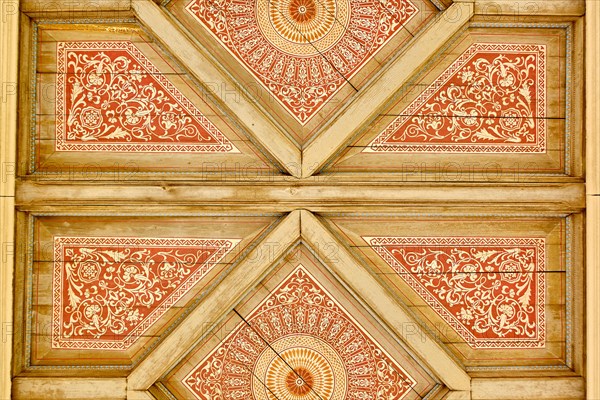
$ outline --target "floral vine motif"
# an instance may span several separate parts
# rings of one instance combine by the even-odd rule
[[[52,344],[54,348],[72,348],[76,349],[95,348],[122,350],[127,348],[212,269],[214,265],[228,253],[239,240],[227,239],[183,239],[56,237],[55,242],[55,256],[53,292],[53,325]]]
[[[364,152],[430,152],[434,151],[449,152],[507,152],[542,153],[546,151],[545,92],[545,67],[546,49],[544,45],[477,44],[472,45],[396,118],[370,144]]]
[[[130,41],[116,42],[58,42],[57,47],[58,70],[57,83],[57,150],[120,151],[219,152],[239,152],[233,145]]]
[[[202,361],[183,379],[183,383],[199,399],[257,399],[261,400],[311,398],[321,397],[333,400],[402,399],[416,383],[352,318],[300,264],[246,319],[247,323],[241,323]]]
[[[442,237],[436,238],[364,237],[374,250],[443,318],[452,326],[472,348],[535,348],[544,347],[545,327],[544,305],[545,291],[544,269],[545,249],[545,240],[540,238],[525,239],[517,238],[468,238]]]
[[[306,124],[351,77],[412,18],[420,11],[410,0],[386,0],[382,1],[340,0],[305,1],[277,0],[266,2],[251,0],[191,0],[185,9],[216,38],[251,73],[257,78],[292,115],[300,124]]]

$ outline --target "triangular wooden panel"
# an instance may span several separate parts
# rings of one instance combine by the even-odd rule
[[[53,284],[52,347],[56,349],[79,349],[126,350],[175,304],[209,273],[211,269],[239,243],[240,239],[151,238],[107,237],[55,237],[54,242],[55,259],[52,278]]]
[[[131,41],[75,41],[77,42],[57,42],[56,151],[69,151],[184,152],[217,153],[239,153],[238,149],[209,120],[193,103],[189,101],[153,63]]]
[[[575,99],[573,90],[566,85],[573,77],[573,50],[568,41],[573,29],[572,23],[544,26],[523,24],[520,29],[510,28],[510,24],[499,22],[489,27],[475,19],[467,30],[456,37],[421,71],[416,71],[411,81],[398,91],[392,104],[385,108],[324,171],[324,173],[400,173],[405,180],[421,180],[426,174],[438,176],[437,180],[465,180],[476,181],[509,180],[525,169],[530,174],[569,175],[579,170],[570,155],[582,145],[574,124],[572,103]]]
[[[569,255],[569,250],[574,244],[566,238],[566,230],[571,221],[563,217],[517,217],[508,215],[500,217],[486,216],[476,217],[424,216],[417,218],[402,215],[385,217],[365,216],[332,217],[330,225],[398,298],[418,316],[424,326],[433,328],[437,336],[468,368],[518,366],[534,368],[552,366],[567,368],[572,361],[569,354],[570,341],[569,302],[567,294],[573,290],[567,283],[576,272],[576,265]]]
[[[545,238],[475,237],[362,237],[402,279],[416,292],[473,348],[544,348],[545,334]]]
[[[544,153],[546,149],[546,55],[546,45],[475,43],[468,48],[397,117],[365,148],[365,152],[456,152]]]
[[[31,365],[39,368],[54,366],[86,366],[92,370],[96,367],[109,371],[125,371],[142,358],[147,348],[156,345],[194,306],[195,300],[204,296],[253,245],[254,239],[270,230],[276,216],[224,216],[209,217],[105,217],[50,216],[37,218],[34,223],[34,257],[31,274],[28,278],[32,284],[31,300],[26,306],[31,314],[31,330],[25,339],[29,343],[30,354],[26,355]]]
[[[35,75],[37,86],[36,109],[30,154],[30,172],[35,174],[96,173],[120,171],[125,175],[168,173],[178,172],[214,179],[214,176],[279,174],[278,167],[271,162],[268,152],[258,148],[240,126],[235,117],[220,106],[208,91],[190,77],[166,50],[137,25],[114,26],[109,24],[87,27],[76,25],[60,26],[47,24],[40,27]]]

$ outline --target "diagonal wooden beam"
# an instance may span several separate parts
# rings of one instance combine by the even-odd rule
[[[219,83],[219,87],[227,87],[234,88],[238,87],[235,82],[213,65],[196,46],[194,42],[178,28],[164,10],[151,0],[132,0],[132,7],[137,17],[172,53],[195,77],[198,81],[203,82]],[[232,114],[237,116],[257,141],[275,158],[282,168],[294,176],[299,177],[300,173],[301,153],[297,146],[288,138],[247,98],[241,92],[239,96],[231,96],[228,91],[212,91],[211,93],[217,98],[229,109]]]
[[[585,388],[584,379],[580,377],[562,377],[540,378],[526,377],[528,378],[473,378],[472,383],[472,390],[471,399],[476,400],[527,400],[534,399],[538,400],[553,399],[585,399]],[[588,397],[588,399],[597,399],[597,397]]]
[[[7,398],[29,400],[61,399],[70,400],[112,400],[127,399],[127,389],[126,378],[75,378],[71,377],[67,378],[47,377],[16,377],[13,383],[12,397],[5,397]]]
[[[472,2],[457,2],[436,17],[435,21],[431,24],[410,43],[405,51],[390,64],[385,69],[367,88],[357,94],[349,106],[344,109],[342,114],[320,132],[318,137],[309,144],[302,152],[302,177],[308,177],[320,170],[324,165],[356,135],[357,131],[372,119],[397,91],[401,88],[414,72],[422,66],[456,33],[472,18],[474,8]]]
[[[223,315],[232,310],[235,305],[248,291],[256,285],[274,262],[278,259],[298,240],[300,233],[300,221],[299,211],[294,211],[276,226],[206,297],[170,334],[132,371],[128,378],[128,391],[145,391],[186,354],[207,330],[206,327],[216,323]]]
[[[438,343],[422,334],[414,334],[415,330],[406,328],[419,326],[415,320],[404,310],[389,291],[382,286],[351,254],[343,244],[309,211],[302,210],[300,215],[301,237],[314,249],[321,249],[334,247],[337,251],[333,255],[324,252],[319,254],[331,269],[357,293],[359,293],[363,300],[388,324],[435,374],[451,390],[465,391],[470,390],[470,377]]]

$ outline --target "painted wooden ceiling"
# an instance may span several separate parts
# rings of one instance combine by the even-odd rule
[[[545,399],[544,382],[554,381],[563,398],[581,398],[583,350],[583,208],[582,91],[577,78],[582,72],[582,10],[567,2],[496,4],[484,1],[372,0],[159,0],[110,1],[88,8],[65,9],[51,2],[28,0],[22,3],[19,162],[14,363],[14,398],[298,399],[434,399],[503,398],[503,380],[516,380]],[[479,381],[488,392],[473,388]]]

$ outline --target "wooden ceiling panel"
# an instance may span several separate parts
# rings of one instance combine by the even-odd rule
[[[600,20],[598,6],[583,1],[425,0],[10,0],[2,4],[0,52],[9,69],[1,68],[0,138],[3,173],[1,203],[3,334],[6,339],[1,358],[0,398],[131,399],[427,399],[582,398],[596,393],[594,288],[596,222],[595,171],[595,144],[595,114],[584,131],[584,109],[593,114],[595,31]],[[584,101],[583,76],[592,80]]]
[[[151,217],[121,216],[32,216],[30,236],[25,238],[32,250],[27,273],[22,277],[27,286],[20,288],[26,298],[24,321],[29,328],[23,332],[25,369],[50,371],[71,366],[87,367],[89,371],[100,369],[125,372],[146,355],[148,349],[156,345],[228,272],[254,246],[253,241],[271,229],[276,216]]]
[[[574,366],[573,349],[579,340],[575,304],[572,295],[580,290],[575,277],[581,275],[581,216],[480,216],[450,216],[441,214],[437,216],[351,216],[330,218],[330,225],[371,270],[422,322],[424,329],[431,329],[438,340],[446,346],[473,372],[509,373],[518,365],[521,372],[547,368],[569,373]]]
[[[137,24],[56,24],[48,23],[37,25],[33,45],[37,56],[32,67],[35,101],[28,155],[30,159],[30,174],[38,176],[59,176],[68,173],[89,175],[91,170],[99,175],[117,171],[133,175],[164,173],[194,174],[205,179],[242,173],[250,175],[267,175],[280,174],[265,151],[260,151],[232,116],[225,113],[213,100],[165,50]]]
[[[401,172],[407,180],[422,180],[425,175],[438,175],[440,180],[487,181],[531,179],[537,176],[579,176],[583,160],[575,156],[581,143],[576,107],[580,104],[573,77],[580,72],[581,65],[573,44],[575,27],[571,22],[510,24],[501,22],[492,24],[475,20],[466,31],[448,43],[445,50],[432,59],[426,68],[416,74],[411,81],[396,93],[396,100],[375,118],[323,173],[367,174]]]

